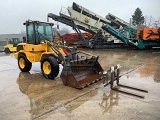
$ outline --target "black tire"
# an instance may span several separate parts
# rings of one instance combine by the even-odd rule
[[[25,55],[21,54],[18,56],[18,63],[19,69],[23,72],[29,72],[30,71],[32,67],[32,63],[27,59]]]
[[[7,54],[11,53],[9,49],[10,48],[6,48],[5,47],[4,52]]]
[[[56,76],[57,78],[57,76],[59,72],[59,65],[57,61],[53,56],[48,56],[50,57],[45,57],[41,62],[41,68],[42,74],[43,74],[45,78],[52,79],[54,79]]]

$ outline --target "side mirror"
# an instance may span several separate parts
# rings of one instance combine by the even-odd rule
[[[23,43],[27,42],[26,41],[26,37],[23,37]]]
[[[29,21],[26,21],[25,25],[26,23],[26,26],[29,26]]]

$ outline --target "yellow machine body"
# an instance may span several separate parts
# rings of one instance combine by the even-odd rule
[[[23,47],[23,50],[19,50],[18,52],[13,55],[18,59],[18,54],[22,53],[26,55],[27,59],[32,63],[33,62],[40,62],[45,55],[52,55],[56,57],[58,57],[58,55],[54,52],[56,51],[53,51],[46,43],[38,44],[38,45],[23,43],[21,43],[17,46],[20,47],[20,46]],[[65,57],[66,55],[63,50],[63,49],[59,47],[58,49],[63,56]]]
[[[6,54],[12,52],[16,52],[16,47],[13,46],[13,44],[8,44],[4,46],[4,49]]]

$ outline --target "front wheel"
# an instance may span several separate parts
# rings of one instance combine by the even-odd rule
[[[18,56],[18,63],[19,69],[23,72],[29,72],[31,70],[32,64],[26,57],[26,56],[22,54]]]
[[[44,76],[45,77],[49,79],[54,79],[56,76],[57,78],[57,76],[59,72],[59,65],[57,61],[53,56],[51,56],[44,58],[41,62],[41,69],[42,73]]]

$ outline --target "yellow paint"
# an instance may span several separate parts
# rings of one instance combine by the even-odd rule
[[[25,60],[22,58],[20,58],[18,62],[19,62],[20,69],[21,67],[23,69],[25,66]]]
[[[16,52],[16,47],[13,47],[13,44],[8,44],[4,46],[4,49],[7,48],[11,51],[9,52]]]
[[[43,68],[42,68],[45,74],[50,74],[51,70],[51,66],[49,62],[47,61],[46,60],[43,64]]]
[[[22,45],[23,46],[23,50],[21,50],[13,55],[16,57],[14,58],[18,59],[18,55],[21,53],[25,54],[27,58],[31,63],[36,62],[40,62],[43,56],[53,55],[54,56],[57,58],[59,57],[56,53],[56,52],[52,50],[52,48],[45,43],[40,44],[36,45],[32,44],[21,43],[18,45]],[[58,46],[56,46],[56,50],[57,48],[59,52],[64,56],[66,56],[66,55],[63,50],[64,49]],[[63,63],[65,61],[62,61],[62,65]]]

